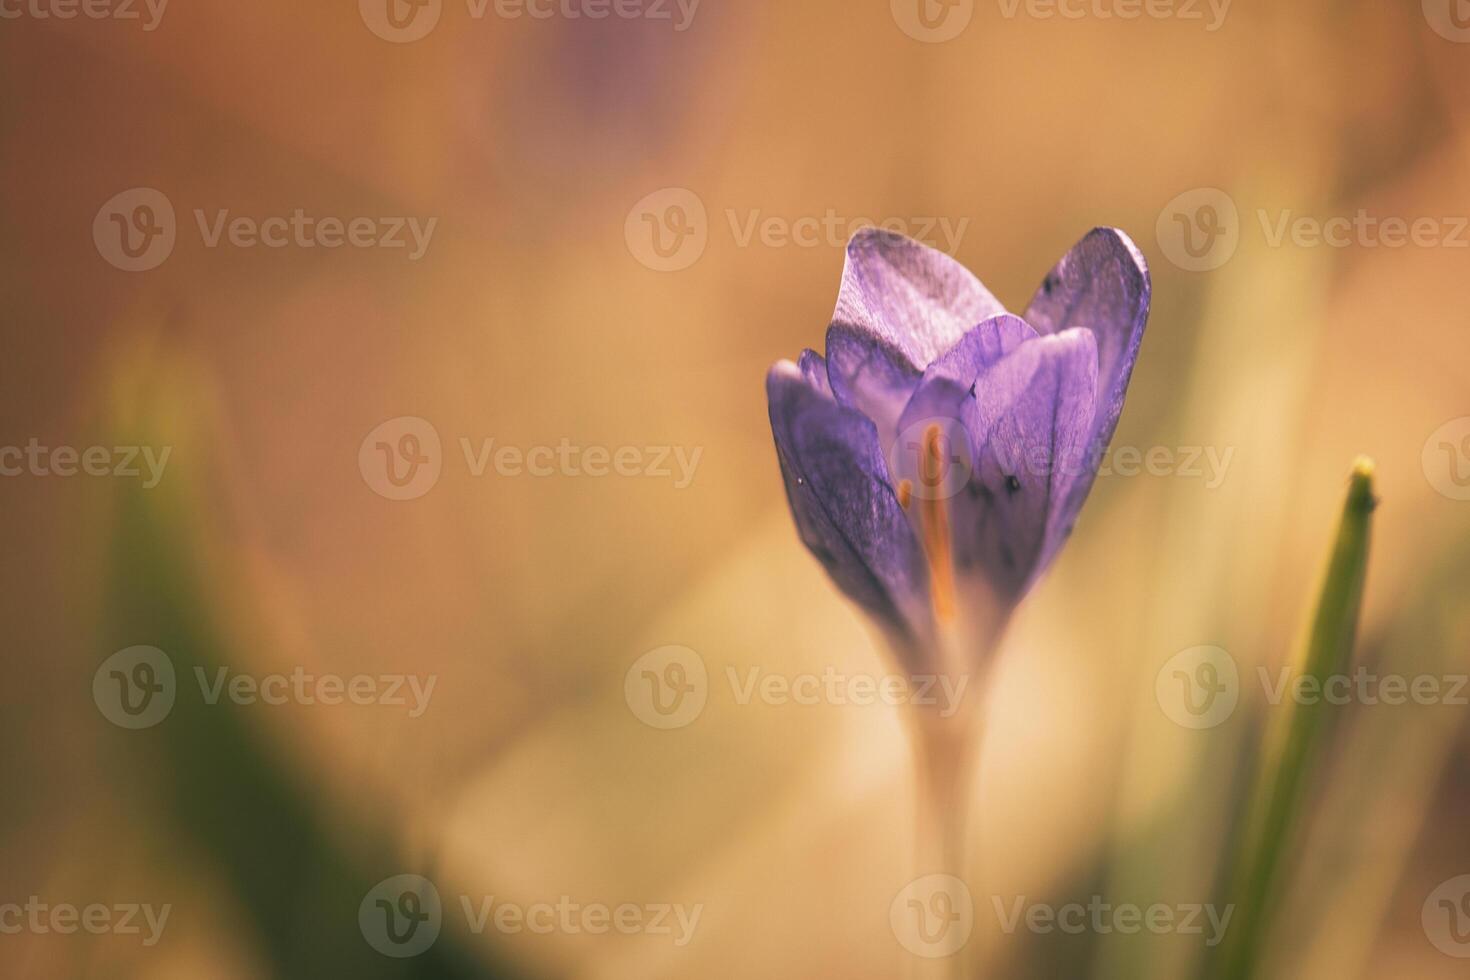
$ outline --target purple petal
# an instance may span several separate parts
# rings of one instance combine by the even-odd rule
[[[788,498],[801,538],[845,594],[871,613],[897,643],[908,648],[927,640],[931,630],[927,564],[921,548],[897,500],[878,443],[875,425],[860,413],[839,404],[795,364],[781,361],[770,370],[767,383],[771,424]]]
[[[955,560],[961,576],[978,575],[986,581],[992,593],[1004,601],[1015,602],[1050,562],[1069,530],[1074,511],[1069,511],[1072,485],[1090,469],[1086,450],[1092,425],[1097,378],[1097,352],[1092,333],[1074,329],[1022,343],[979,378],[975,395],[961,403],[961,418],[973,441],[970,479],[955,498],[956,524]]]
[[[900,416],[896,429],[903,432],[932,416],[945,416],[958,405],[957,395],[969,394],[969,390],[988,369],[1002,359],[1023,342],[1037,338],[1037,333],[1019,317],[1006,313],[986,319],[970,330],[948,351],[928,367]]]
[[[1047,275],[1028,307],[1024,319],[1043,335],[1078,327],[1089,329],[1096,336],[1099,364],[1097,403],[1093,432],[1094,450],[1100,454],[1110,441],[1119,417],[1148,316],[1151,291],[1150,276],[1142,254],[1124,232],[1110,228],[1097,228],[1080,240]]]
[[[880,338],[844,324],[832,324],[827,333],[826,340],[828,376],[832,393],[839,404],[859,411],[875,422],[882,441],[886,444],[894,438],[899,417],[921,378],[921,371],[913,367],[903,353]]]
[[[818,353],[810,349],[803,349],[797,363],[803,378],[815,388],[830,398],[833,394],[828,379],[828,373],[825,359]]]
[[[947,254],[895,233],[869,227],[856,233],[848,243],[846,263],[833,321],[880,341],[900,353],[916,373],[924,369],[983,319],[1005,311],[1003,307],[965,267]]]

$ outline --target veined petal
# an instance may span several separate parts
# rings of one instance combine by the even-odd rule
[[[987,370],[1023,343],[1038,338],[1038,333],[1016,315],[1004,313],[986,319],[971,329],[949,350],[927,368],[900,416],[896,429],[903,433],[934,415],[945,416],[958,405],[958,397],[968,394]]]
[[[884,343],[901,354],[917,374],[983,319],[1005,311],[1003,306],[963,265],[948,255],[902,235],[868,227],[856,233],[848,243],[845,268],[832,324],[843,324]]]
[[[797,363],[801,373],[808,383],[829,397],[833,394],[828,379],[827,364],[822,355],[808,348],[803,350]]]
[[[834,323],[828,330],[826,338],[827,366],[830,389],[839,404],[857,410],[875,422],[882,442],[886,445],[895,437],[899,418],[922,376],[921,370],[913,367],[904,353],[881,338],[846,324]]]
[[[795,364],[784,361],[774,366],[767,377],[770,419],[788,498],[801,538],[845,594],[871,613],[900,648],[914,648],[926,642],[932,631],[928,593],[928,572],[923,552],[894,493],[873,422],[855,410],[839,404]]]
[[[955,495],[956,523],[955,561],[961,577],[979,575],[1001,602],[1016,602],[1049,563],[1069,530],[1074,513],[1071,489],[1079,478],[1090,475],[1092,461],[1087,452],[1097,385],[1097,352],[1092,332],[1072,329],[1023,343],[985,372],[975,384],[975,394],[961,401],[961,418],[972,440],[971,472],[963,490]]]
[[[1115,228],[1097,228],[1080,240],[1047,275],[1028,307],[1024,319],[1043,335],[1078,327],[1089,329],[1096,337],[1099,365],[1093,433],[1094,451],[1101,455],[1111,438],[1119,418],[1133,366],[1139,351],[1150,305],[1151,283],[1145,259],[1128,236]]]

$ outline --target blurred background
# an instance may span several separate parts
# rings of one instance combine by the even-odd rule
[[[899,707],[741,695],[748,677],[885,675],[895,666],[796,539],[771,445],[762,378],[771,362],[823,343],[850,229],[879,221],[952,253],[1018,310],[1056,259],[1093,225],[1126,229],[1151,262],[1154,309],[1114,447],[1167,451],[1153,468],[1117,466],[1100,477],[1067,550],[1018,615],[998,655],[970,831],[975,909],[967,954],[986,976],[1179,977],[1209,953],[1200,934],[1008,930],[996,903],[1208,903],[1229,838],[1242,767],[1273,709],[1257,667],[1276,677],[1309,610],[1355,455],[1376,459],[1379,505],[1357,661],[1379,674],[1440,679],[1432,703],[1342,705],[1270,938],[1267,976],[1461,977],[1470,938],[1470,743],[1454,679],[1470,671],[1470,308],[1462,298],[1470,263],[1470,10],[1463,1],[1265,3],[832,0],[284,3],[0,1],[0,318],[0,465],[5,678],[1,698],[0,974],[19,977],[900,977],[911,964],[889,909],[912,875],[912,777]],[[1221,647],[1240,669],[1239,706],[1206,729],[1177,724],[1155,682],[1172,657],[1197,646]],[[640,703],[642,666],[699,663],[698,703],[676,718]],[[372,933],[396,913],[443,929],[414,957]],[[636,910],[621,929],[529,915],[555,906]],[[442,907],[400,902],[404,873],[432,883]]]

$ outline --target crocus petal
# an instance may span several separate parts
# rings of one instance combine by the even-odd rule
[[[1048,565],[1065,536],[1075,511],[1069,511],[1072,485],[1087,472],[1090,462],[1086,449],[1092,425],[1097,379],[1097,350],[1092,332],[1072,329],[1020,344],[976,381],[975,396],[963,401],[961,418],[972,439],[971,475],[962,492],[955,497],[956,523],[955,561],[961,573],[984,577],[995,597],[1014,603]]]
[[[926,560],[892,488],[873,423],[857,411],[839,404],[795,364],[783,361],[774,366],[766,379],[771,423],[788,498],[801,538],[845,594],[869,612],[900,648],[914,649],[926,642],[931,632]]]
[[[1011,361],[1006,370],[987,380],[986,374],[1020,346],[1039,337],[1034,330],[1013,314],[1000,314],[982,321],[929,368],[899,420],[896,441],[887,449],[894,480],[908,480],[920,496],[942,497],[952,509],[956,559],[962,567],[979,567],[998,558],[985,550],[966,529],[979,527],[993,511],[980,484],[970,482],[977,449],[986,433],[973,430],[979,415],[975,402],[982,384],[989,409],[987,422],[1006,408],[997,400],[1017,395],[1036,367],[1037,357]],[[920,460],[926,443],[925,430],[938,424],[942,438],[942,470],[926,472]]]
[[[1110,440],[1118,420],[1133,367],[1139,352],[1150,303],[1151,283],[1145,259],[1129,237],[1115,228],[1097,228],[1080,240],[1047,275],[1025,312],[1025,320],[1043,335],[1077,327],[1089,329],[1096,337],[1099,362],[1099,379],[1093,437],[1095,451],[1101,454]]]
[[[891,442],[897,430],[898,419],[922,377],[921,370],[913,367],[905,354],[881,338],[846,324],[833,324],[828,330],[826,340],[828,379],[835,398],[841,405],[859,411],[874,421],[884,445]]]
[[[803,350],[797,363],[803,377],[810,384],[829,397],[833,395],[828,379],[827,364],[822,355],[808,348]]]
[[[948,255],[902,235],[868,227],[856,233],[848,243],[843,278],[832,323],[846,325],[879,341],[901,353],[916,373],[923,370],[979,322],[1005,309],[962,264]]]
[[[1038,333],[1016,315],[1004,313],[987,318],[968,331],[956,344],[927,368],[900,416],[897,428],[901,433],[935,415],[945,415],[947,410],[956,406],[954,389],[959,387],[966,395],[984,373],[1022,343],[1037,338]]]

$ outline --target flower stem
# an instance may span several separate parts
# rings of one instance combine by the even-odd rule
[[[952,910],[963,918],[950,922],[934,919],[935,932],[923,934],[928,955],[915,955],[913,976],[918,980],[969,980],[974,976],[968,965],[973,959],[967,948],[973,925],[973,903],[967,884],[967,856],[968,806],[973,765],[978,753],[979,710],[967,703],[947,719],[931,706],[917,707],[914,718],[913,737],[917,803],[915,876],[946,875],[955,879],[932,911]]]

